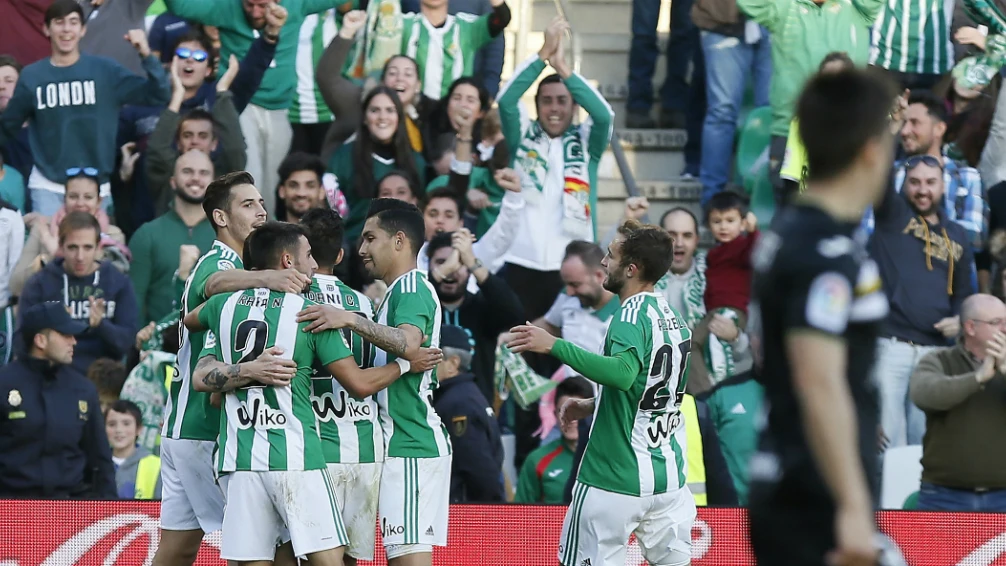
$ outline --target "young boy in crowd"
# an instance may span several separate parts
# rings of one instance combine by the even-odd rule
[[[106,433],[112,450],[112,459],[116,469],[116,484],[118,496],[123,499],[161,499],[160,459],[145,448],[138,445],[137,441],[142,431],[141,412],[137,404],[124,400],[117,400],[108,409],[105,414]]]
[[[734,192],[724,191],[713,196],[708,205],[705,221],[717,244],[707,253],[706,285],[704,299],[707,314],[696,327],[693,337],[693,364],[704,364],[709,383],[689,383],[689,390],[701,392],[732,375],[737,352],[747,349],[748,345],[740,343],[741,331],[746,325],[752,275],[751,254],[758,235],[756,216],[748,210],[748,199]]]

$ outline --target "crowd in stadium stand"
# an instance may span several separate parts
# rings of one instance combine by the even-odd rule
[[[559,426],[558,410],[565,399],[592,397],[596,386],[548,356],[513,354],[506,346],[508,329],[528,321],[586,349],[599,352],[619,298],[603,287],[607,226],[598,226],[598,166],[613,137],[615,113],[591,80],[574,71],[561,18],[548,23],[541,47],[504,74],[505,30],[512,18],[506,0],[298,0],[0,0],[0,348],[0,497],[160,498],[158,449],[179,348],[180,300],[187,279],[215,239],[202,203],[212,179],[238,170],[252,173],[270,218],[296,223],[312,208],[333,208],[345,221],[344,257],[334,274],[378,305],[388,289],[366,273],[358,245],[370,200],[385,196],[416,204],[424,215],[427,239],[418,259],[442,302],[444,357],[433,402],[455,445],[451,502],[566,503],[590,424]],[[674,237],[674,262],[656,287],[694,334],[683,413],[688,431],[688,483],[698,505],[745,505],[748,462],[756,444],[763,391],[757,380],[759,319],[749,297],[760,227],[803,191],[806,171],[793,104],[809,76],[868,65],[901,85],[902,95],[891,103],[891,127],[899,146],[888,192],[861,224],[890,303],[873,374],[880,398],[879,452],[921,445],[922,482],[906,507],[1006,511],[1006,447],[995,432],[1006,426],[1006,368],[994,355],[1006,346],[1006,98],[1001,71],[1006,61],[1006,2],[976,0],[673,0],[665,82],[653,110],[660,0],[633,0],[625,126],[688,130],[684,170],[666,172],[701,184],[700,207],[680,206],[650,217],[652,203],[637,195],[625,200],[624,219],[651,219]],[[760,146],[765,183],[734,169],[736,139],[746,116],[759,110],[770,127]],[[76,336],[72,352],[48,331]],[[69,318],[49,308],[51,301],[64,306]]]

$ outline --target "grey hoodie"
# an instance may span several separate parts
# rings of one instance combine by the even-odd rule
[[[158,458],[152,455],[150,451],[141,446],[137,446],[133,454],[129,457],[120,465],[116,467],[116,487],[119,498],[124,499],[135,499],[136,483],[136,477],[140,461],[147,457]],[[161,484],[160,473],[158,477],[154,490],[153,499],[159,500],[161,497]]]

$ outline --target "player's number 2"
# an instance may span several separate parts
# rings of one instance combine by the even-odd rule
[[[672,377],[676,377],[678,391],[674,391],[675,405],[679,402],[684,392],[684,377],[691,351],[691,339],[676,344],[679,352],[680,362],[676,369],[673,363],[674,346],[667,344],[662,345],[655,355],[653,364],[650,369],[649,378],[656,377],[660,379],[645,390],[639,404],[640,411],[659,411],[665,409],[672,397],[672,393],[668,386],[668,382]]]
[[[243,345],[237,351],[243,354],[238,363],[243,363],[253,361],[259,357],[265,350],[268,336],[268,327],[264,321],[256,320],[245,320],[238,325],[235,342]]]

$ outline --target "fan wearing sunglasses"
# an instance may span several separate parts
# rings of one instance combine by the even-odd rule
[[[31,148],[36,163],[28,179],[33,210],[43,215],[53,215],[62,205],[67,169],[85,163],[97,169],[102,197],[110,196],[109,180],[115,166],[117,151],[116,141],[120,109],[127,104],[157,104],[166,102],[169,94],[167,77],[159,61],[152,55],[143,30],[131,30],[123,37],[105,37],[105,41],[127,41],[136,51],[148,76],[138,76],[111,59],[81,53],[79,44],[87,29],[80,5],[74,0],[55,0],[45,12],[44,30],[51,44],[51,57],[24,67],[10,102],[0,118],[0,146],[17,135],[27,121]]]
[[[166,212],[172,194],[169,183],[178,155],[194,148],[211,155],[216,173],[220,175],[245,169],[247,157],[239,116],[251,100],[275,54],[276,42],[263,36],[254,41],[245,58],[239,63],[232,54],[226,72],[213,82],[215,52],[210,38],[198,30],[191,30],[179,38],[170,67],[172,83],[172,96],[167,108],[159,109],[160,117],[147,145],[146,172],[146,187],[154,206],[147,220]]]
[[[959,314],[963,301],[974,292],[971,275],[975,265],[971,246],[966,229],[949,217],[944,202],[946,191],[944,169],[951,161],[923,153],[908,158],[904,164],[904,182],[899,192],[892,182],[875,212],[876,225],[868,250],[878,265],[881,282],[890,302],[890,312],[882,324],[874,372],[880,395],[881,425],[890,447],[921,443],[925,430],[925,415],[908,397],[909,377],[920,358],[931,351],[948,345],[960,332]],[[857,294],[869,291],[857,289]]]

